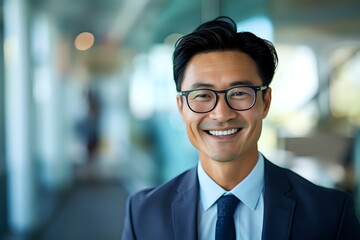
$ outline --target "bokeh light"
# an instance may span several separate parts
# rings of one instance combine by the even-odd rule
[[[90,49],[94,44],[95,40],[95,38],[93,34],[89,32],[82,32],[75,38],[75,42],[74,42],[76,49],[83,51]]]

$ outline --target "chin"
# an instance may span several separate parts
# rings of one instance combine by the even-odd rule
[[[215,161],[218,162],[229,162],[233,161],[237,159],[236,156],[236,154],[225,154],[227,155],[221,154],[212,154],[214,155],[210,155],[210,158]]]

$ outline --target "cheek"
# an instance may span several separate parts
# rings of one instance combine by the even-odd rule
[[[198,142],[199,142],[198,138],[198,134],[196,132],[196,128],[193,128],[195,127],[189,124],[186,125],[186,130],[188,138],[191,144],[196,148],[198,148]]]
[[[184,114],[182,115],[183,121],[185,125],[187,134],[190,139],[194,137],[195,133],[196,125],[196,121],[192,116],[191,118],[191,113],[187,112],[187,110],[184,110],[183,112]]]
[[[255,127],[260,130],[261,130],[262,126],[263,118],[263,114],[259,113],[257,114],[256,114],[254,122],[255,122]]]
[[[251,135],[256,134],[254,135],[259,135],[261,131],[262,127],[263,116],[262,112],[258,111],[254,111],[244,116],[250,128]]]

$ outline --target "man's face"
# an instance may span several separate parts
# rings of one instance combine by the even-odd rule
[[[262,96],[266,92],[258,92],[255,105],[251,109],[244,111],[237,111],[230,108],[226,103],[224,94],[219,94],[219,98],[216,106],[211,112],[205,113],[195,113],[187,106],[185,97],[179,96],[177,98],[178,109],[186,126],[187,133],[191,142],[198,150],[201,161],[213,160],[218,162],[241,161],[246,161],[247,158],[257,159],[258,153],[257,142],[260,136],[262,127],[262,120],[266,117],[271,101],[271,89],[267,89],[264,100]],[[246,54],[239,51],[215,51],[217,52],[202,53],[196,55],[188,62],[181,87],[181,91],[203,88],[218,90],[225,90],[235,86],[263,86],[262,81],[257,71],[255,62]],[[214,131],[219,131],[215,136]]]

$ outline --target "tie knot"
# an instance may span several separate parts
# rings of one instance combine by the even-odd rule
[[[227,195],[225,195],[219,198],[217,201],[218,217],[232,217],[236,208],[238,203],[239,203],[239,199],[233,195],[231,194]]]

